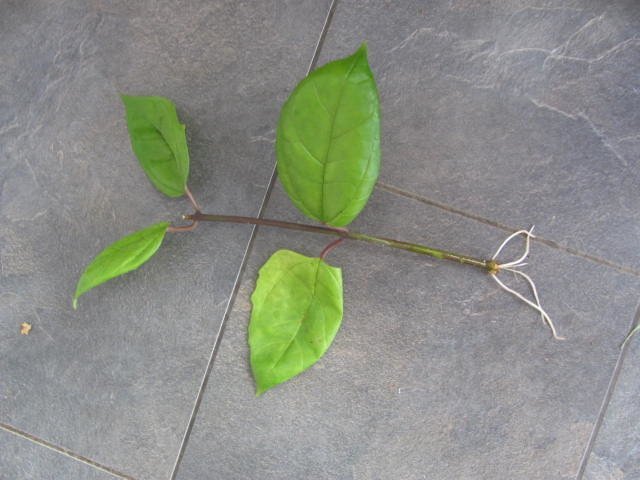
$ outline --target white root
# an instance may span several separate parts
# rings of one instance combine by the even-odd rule
[[[550,317],[541,305],[539,295],[535,284],[530,276],[518,269],[527,265],[524,261],[528,256],[530,251],[530,242],[531,238],[535,238],[532,233],[534,228],[533,226],[528,230],[520,230],[515,232],[505,239],[491,259],[495,261],[498,256],[509,242],[521,235],[525,235],[525,251],[520,257],[513,261],[502,263],[498,263],[496,269],[490,273],[492,277],[500,287],[539,312],[543,321],[551,330],[554,338],[558,340],[564,340],[565,338],[558,335],[557,331],[553,322]],[[522,278],[529,284],[535,301],[526,298],[524,295],[509,287],[498,278],[499,271],[508,271]]]

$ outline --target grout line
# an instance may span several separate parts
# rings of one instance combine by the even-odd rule
[[[376,186],[382,190],[398,195],[403,196],[428,205],[495,227],[510,232],[516,231],[518,229],[483,217],[430,199],[383,182],[378,182]],[[577,256],[614,269],[620,272],[636,276],[640,276],[640,270],[613,262],[594,255],[577,250],[573,248],[564,246],[552,240],[541,237],[537,234],[533,240],[572,255]]]
[[[246,267],[256,236],[258,226],[254,225],[235,279],[231,294],[225,308],[225,312],[214,342],[212,350],[196,398],[185,433],[181,442],[180,448],[169,480],[175,480],[186,449],[187,444],[196,419],[214,362],[217,355],[227,321],[230,315],[240,284],[241,279]],[[313,55],[307,70],[306,75],[310,73],[317,62],[322,45],[336,8],[337,0],[332,0],[316,44]],[[274,164],[269,180],[267,188],[259,209],[258,218],[263,217],[278,173]]]
[[[17,436],[21,438],[65,456],[88,466],[99,470],[119,478],[127,480],[135,480],[134,477],[129,476],[110,467],[101,464],[95,461],[74,452],[68,449],[54,444],[4,423],[0,423],[0,429]]]
[[[601,428],[610,403],[614,393],[627,351],[631,342],[626,342],[620,351],[599,411],[580,463],[577,475],[575,480],[582,480],[589,462],[590,455],[592,451]],[[640,306],[639,304],[629,330],[633,329],[636,325],[640,324]]]

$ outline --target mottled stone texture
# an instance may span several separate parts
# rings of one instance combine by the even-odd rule
[[[512,227],[535,224],[538,234],[561,245],[640,270],[640,89],[640,5],[634,0],[623,2],[597,1],[491,1],[456,0],[449,2],[412,2],[400,8],[393,2],[371,1],[342,1],[339,5],[320,60],[335,58],[365,40],[369,42],[371,61],[380,86],[383,117],[383,166],[381,180],[427,198]]]
[[[320,63],[349,54],[366,39],[382,100],[382,180],[354,228],[487,257],[511,230],[535,223],[538,234],[527,271],[537,280],[544,303],[566,341],[554,341],[538,316],[482,274],[461,266],[365,244],[347,243],[330,254],[329,262],[343,268],[346,300],[343,325],[327,355],[306,373],[256,399],[248,362],[246,333],[256,269],[278,248],[292,248],[309,255],[319,254],[327,238],[260,228],[177,474],[177,479],[392,479],[581,480],[639,480],[639,336],[620,360],[618,348],[637,313],[640,275],[640,5],[636,1],[573,0],[406,2],[340,0],[320,53]],[[76,313],[69,306],[76,279],[93,254],[125,233],[188,211],[185,201],[165,199],[149,184],[131,152],[118,92],[172,97],[187,128],[192,162],[190,187],[208,211],[256,215],[272,172],[274,131],[280,106],[309,64],[331,1],[26,1],[0,3],[0,422],[137,479],[169,479],[252,230],[245,225],[204,225],[195,233],[171,236],[151,263],[82,297]],[[0,479],[104,479],[111,475],[0,429]],[[278,186],[268,205],[268,215],[303,221]],[[606,409],[601,408],[618,360],[620,371]],[[18,334],[23,320],[34,325],[29,337]]]
[[[280,104],[308,67],[329,6],[326,1],[240,3],[235,1],[154,2],[6,1],[0,5],[0,277],[0,421],[139,478],[160,479],[169,477],[249,236],[250,227],[220,226],[191,235],[171,236],[153,260],[138,271],[84,295],[76,312],[71,309],[71,296],[82,269],[99,250],[126,233],[163,219],[174,221],[190,209],[185,201],[164,198],[147,180],[130,149],[119,92],[164,95],[173,99],[187,128],[192,161],[190,186],[203,205],[248,216],[258,212],[273,165],[272,138]],[[28,338],[17,333],[23,320],[34,325]]]

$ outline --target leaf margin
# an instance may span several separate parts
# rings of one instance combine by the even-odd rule
[[[248,331],[248,341],[250,349],[250,361],[252,373],[256,387],[256,396],[260,396],[265,392],[299,375],[317,363],[326,353],[330,347],[341,325],[343,316],[343,293],[342,270],[329,264],[319,257],[309,257],[288,249],[280,249],[273,253],[260,269],[254,290],[251,296],[252,307]],[[272,382],[265,379],[262,374],[262,366],[256,365],[257,357],[256,351],[264,347],[265,343],[256,342],[256,329],[264,330],[265,326],[262,318],[260,318],[266,303],[258,304],[258,297],[264,296],[265,301],[286,274],[280,273],[277,269],[282,261],[289,262],[290,260],[297,262],[292,265],[288,265],[289,269],[303,265],[317,265],[316,269],[314,291],[305,311],[305,317],[313,305],[317,301],[316,290],[319,283],[318,276],[321,268],[335,283],[335,298],[329,299],[336,304],[322,307],[323,309],[336,308],[337,315],[329,323],[329,328],[331,322],[335,323],[333,330],[327,334],[327,324],[323,325],[323,332],[326,337],[319,353],[313,352],[312,361],[294,373]],[[298,329],[280,355],[275,365],[280,361],[296,338],[300,336],[303,320],[301,320]],[[268,274],[272,276],[274,268],[278,279],[267,278]],[[263,289],[268,289],[266,296],[263,295]],[[326,315],[323,310],[323,316],[326,321]]]
[[[325,224],[338,227],[344,227],[353,221],[361,212],[367,204],[376,184],[380,171],[380,140],[381,118],[379,93],[373,72],[369,63],[367,43],[363,42],[353,54],[330,62],[311,72],[297,84],[283,105],[280,114],[276,131],[276,166],[279,178],[289,199],[305,216]],[[351,195],[345,194],[340,211],[333,215],[326,214],[327,197],[335,201],[336,194],[325,194],[326,185],[340,182],[326,182],[326,166],[329,162],[327,157],[321,163],[302,141],[293,141],[286,132],[285,123],[290,110],[294,108],[297,97],[310,84],[315,91],[317,100],[316,108],[322,108],[329,115],[329,110],[320,98],[316,77],[322,72],[346,61],[352,61],[351,71],[361,60],[366,71],[367,78],[370,82],[369,88],[372,109],[369,116],[375,121],[370,127],[372,137],[366,165],[361,171],[357,181],[353,180],[354,188]],[[311,180],[303,175],[298,175],[298,180],[290,178],[296,162],[288,159],[283,145],[287,143],[299,143],[306,154],[322,165],[323,171],[321,183],[320,207],[308,205],[302,197],[309,196],[309,188],[302,185],[318,183],[316,179]],[[336,136],[332,135],[335,119],[339,114],[334,112],[326,150],[328,155],[337,138],[364,125],[358,124],[348,128]],[[346,80],[352,72],[348,71],[342,89],[346,88]],[[369,124],[372,119],[368,118],[364,124]]]
[[[172,198],[176,198],[184,195],[189,175],[190,161],[188,146],[186,138],[186,125],[180,122],[174,102],[168,98],[160,96],[130,95],[121,93],[120,97],[125,109],[125,116],[128,134],[132,150],[145,174],[157,190]],[[172,154],[175,165],[175,178],[168,180],[158,173],[154,159],[146,158],[149,152],[143,152],[139,144],[140,139],[135,137],[135,122],[143,120],[154,129]],[[164,109],[164,115],[157,114],[160,107]],[[153,110],[156,115],[151,117],[148,110]],[[175,187],[178,183],[182,184],[181,188]],[[169,121],[169,125],[162,123]],[[170,134],[175,138],[169,138]]]
[[[72,298],[72,306],[75,311],[77,308],[79,297],[91,290],[114,278],[118,277],[137,269],[149,260],[157,251],[162,244],[170,224],[169,222],[159,222],[131,233],[113,242],[99,252],[85,268],[80,276],[76,285],[76,290]],[[118,250],[123,245],[127,246],[127,242],[133,241],[134,237],[143,234],[150,234],[155,233],[156,235],[149,243],[139,258],[132,257],[135,261],[130,265],[123,268],[123,264],[117,269],[117,273],[109,274],[102,279],[90,283],[88,287],[82,285],[83,278],[90,277],[93,269],[99,267],[101,261],[105,261],[105,257],[114,250]]]

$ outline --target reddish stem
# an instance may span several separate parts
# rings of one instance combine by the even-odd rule
[[[199,222],[194,220],[191,224],[183,226],[170,226],[167,228],[167,232],[173,233],[180,232],[185,232],[192,231],[198,226]]]
[[[346,238],[342,237],[331,242],[325,246],[320,255],[320,259],[324,259],[332,250],[345,240],[345,239]]]
[[[194,222],[226,222],[244,224],[261,225],[336,236],[342,238],[347,238],[401,249],[437,258],[451,260],[464,264],[472,265],[492,273],[497,272],[498,266],[496,260],[486,260],[422,245],[381,237],[363,234],[337,227],[320,226],[296,223],[270,219],[243,216],[206,214],[197,211],[195,214],[182,216],[186,220],[190,220]]]

